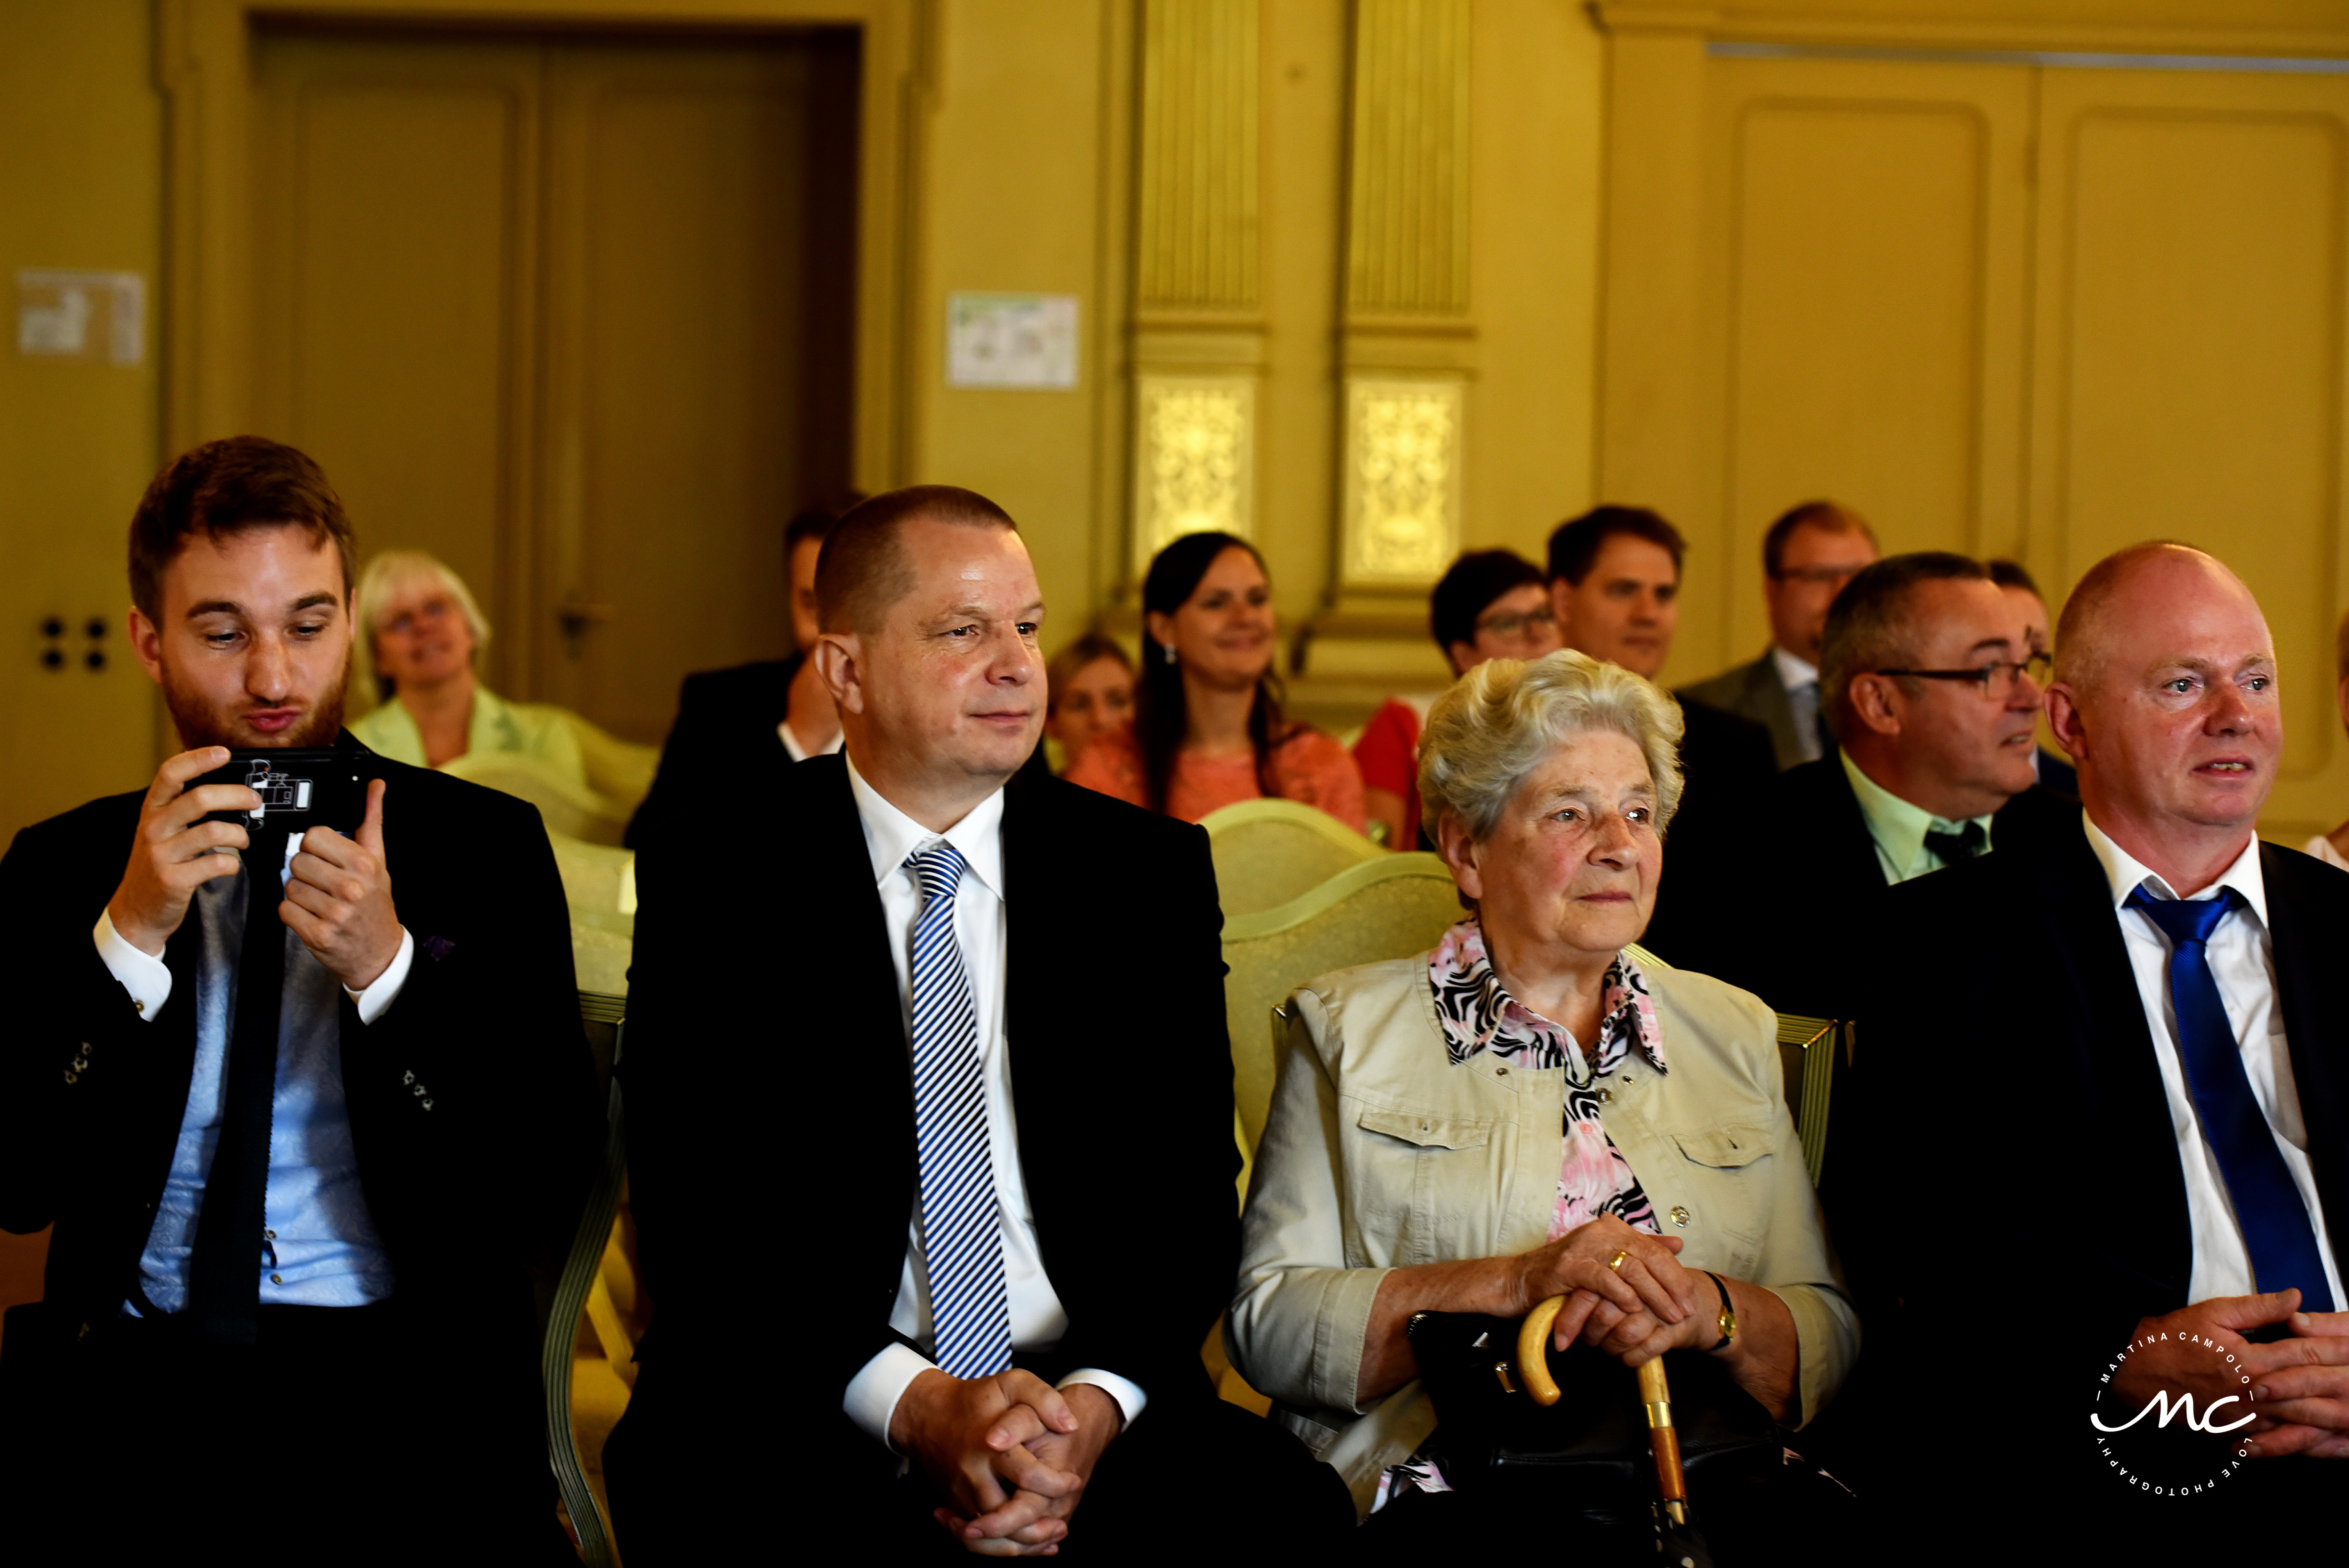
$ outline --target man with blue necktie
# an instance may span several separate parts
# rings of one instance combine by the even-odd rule
[[[1166,1545],[1171,1510],[1210,1489],[1216,1522],[1191,1541],[1196,1550],[1287,1547],[1352,1522],[1344,1485],[1281,1429],[1216,1398],[1199,1354],[1237,1269],[1237,1171],[1216,891],[1205,831],[1022,768],[1036,749],[1046,708],[1041,590],[1014,521],[972,491],[930,485],[878,495],[845,514],[826,540],[815,575],[821,632],[812,654],[840,710],[844,751],[792,765],[782,755],[704,785],[724,809],[705,831],[658,838],[642,852],[626,1060],[632,1198],[654,1312],[630,1408],[604,1454],[619,1543],[636,1568],[805,1555],[873,1560],[1075,1553],[1080,1561],[1141,1562]]]
[[[1879,998],[1859,1016],[1857,1054],[1826,1179],[1830,1211],[1872,1317],[1876,1398],[1899,1403],[1958,1373],[2000,1387],[1992,1337],[2027,1348],[2037,1422],[2027,1458],[1998,1467],[2002,1485],[2044,1480],[2057,1528],[2178,1548],[2193,1531],[2261,1517],[2264,1544],[2314,1518],[2295,1503],[2336,1479],[2304,1458],[2349,1458],[2349,1331],[2337,1246],[2349,1215],[2349,975],[2342,962],[2349,876],[2256,838],[2254,829],[2283,755],[2276,655],[2257,600],[2222,563],[2183,544],[2150,543],[2121,551],[2089,570],[2065,606],[2047,708],[2054,735],[2076,764],[2085,815],[2075,835],[1971,862],[1892,891],[1874,954]],[[2228,1435],[2240,1464],[2210,1498],[2152,1499],[2123,1480],[2085,1418],[2107,1379],[2116,1407],[2133,1414],[2160,1395],[2256,1418]],[[1950,1496],[1968,1458],[1927,1442],[1889,1481]]]

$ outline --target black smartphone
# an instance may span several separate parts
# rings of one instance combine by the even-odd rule
[[[289,748],[282,749],[233,749],[228,765],[194,779],[193,785],[233,784],[249,788],[261,797],[261,805],[249,811],[230,810],[209,813],[212,820],[233,821],[255,832],[264,828],[281,829],[296,837],[313,826],[325,826],[352,837],[364,817],[367,779],[359,769],[360,754],[331,748]]]

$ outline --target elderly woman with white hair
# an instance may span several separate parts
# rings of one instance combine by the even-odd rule
[[[489,624],[463,580],[437,558],[419,551],[392,551],[376,556],[359,576],[355,608],[364,669],[373,677],[381,705],[349,726],[352,733],[376,753],[415,766],[439,768],[468,753],[505,752],[531,756],[558,779],[585,790],[589,780],[576,734],[557,710],[509,704],[481,684],[476,667],[491,636]]]
[[[1433,707],[1423,740],[1418,787],[1468,913],[1429,953],[1318,977],[1296,992],[1246,1213],[1242,1270],[1227,1322],[1236,1366],[1290,1428],[1349,1481],[1372,1538],[1426,1540],[1464,1529],[1491,1543],[1495,1516],[1444,1477],[1438,1412],[1423,1386],[1408,1326],[1423,1312],[1520,1317],[1551,1296],[1568,1297],[1552,1336],[1558,1351],[1637,1366],[1673,1349],[1713,1357],[1735,1384],[1788,1428],[1821,1410],[1856,1357],[1858,1326],[1827,1242],[1783,1090],[1774,1013],[1753,995],[1702,975],[1635,961],[1662,868],[1664,832],[1681,794],[1678,706],[1640,676],[1568,650],[1528,663],[1495,658],[1464,676]]]

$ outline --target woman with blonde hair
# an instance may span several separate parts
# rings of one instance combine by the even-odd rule
[[[590,787],[577,736],[558,711],[508,703],[480,683],[477,666],[492,631],[469,588],[448,565],[422,551],[391,551],[376,556],[360,574],[355,595],[362,676],[371,681],[381,705],[348,727],[370,749],[398,761],[436,769],[469,753],[506,752],[532,757],[554,776],[585,790]]]

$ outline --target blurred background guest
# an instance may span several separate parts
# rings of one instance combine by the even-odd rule
[[[1774,641],[1760,657],[1704,682],[1679,689],[1678,696],[1758,722],[1769,729],[1778,768],[1785,769],[1818,758],[1834,748],[1820,708],[1817,664],[1828,605],[1851,577],[1878,557],[1878,542],[1864,518],[1830,500],[1798,504],[1775,521],[1763,536],[1764,591]]]
[[[1283,715],[1273,663],[1277,650],[1276,622],[1266,570],[1253,547],[1229,533],[1208,531],[1182,536],[1160,551],[1143,579],[1144,648],[1131,729],[1094,738],[1068,771],[1071,781],[1192,822],[1226,805],[1253,798],[1283,798],[1315,806],[1359,831],[1364,825],[1362,783],[1353,759],[1334,738]]]
[[[1758,998],[1696,972],[1640,965],[1627,951],[1649,919],[1677,795],[1679,709],[1667,694],[1621,669],[1568,651],[1530,663],[1484,662],[1437,700],[1428,720],[1419,782],[1442,853],[1471,912],[1429,952],[1319,977],[1291,995],[1278,1082],[1244,1216],[1241,1274],[1227,1322],[1236,1364],[1292,1429],[1345,1479],[1375,1541],[1539,1542],[1551,1556],[1593,1543],[1568,1506],[1527,1516],[1496,1501],[1491,1473],[1446,1473],[1446,1414],[1430,1402],[1406,1326],[1421,1311],[1519,1316],[1551,1295],[1568,1296],[1555,1334],[1559,1349],[1635,1367],[1670,1350],[1714,1357],[1733,1383],[1791,1428],[1807,1423],[1836,1393],[1858,1348],[1858,1325],[1828,1245],[1782,1087],[1774,1015]],[[1723,1553],[1739,1523],[1724,1493],[1706,1521]]]
[[[2305,852],[2338,868],[2349,871],[2349,821],[2345,821],[2329,834],[2313,837],[2304,846]],[[2336,631],[2336,705],[2345,728],[2349,727],[2349,614],[2345,614]]]
[[[1054,656],[1048,665],[1047,740],[1060,751],[1056,772],[1063,772],[1092,739],[1102,733],[1123,728],[1132,718],[1134,680],[1133,665],[1123,648],[1113,639],[1090,632],[1076,639]]]
[[[1431,594],[1430,630],[1455,677],[1491,657],[1533,660],[1560,646],[1556,619],[1540,568],[1511,550],[1496,549],[1463,553],[1449,568]],[[1365,810],[1372,835],[1394,850],[1423,848],[1416,779],[1420,733],[1434,695],[1391,696],[1371,717],[1351,751],[1363,779]]]
[[[1984,562],[1992,581],[2007,597],[2011,608],[2023,616],[2025,634],[2033,652],[2052,656],[2054,619],[2033,577],[2019,562],[2002,558]],[[2078,799],[2077,776],[2074,766],[2043,736],[2033,753],[2038,782],[2069,799]]]
[[[1547,550],[1547,581],[1563,645],[1653,681],[1670,655],[1679,614],[1679,593],[1686,542],[1672,523],[1649,509],[1609,505],[1595,509],[1560,525],[1550,536]],[[1678,752],[1685,785],[1673,831],[1682,857],[1709,857],[1712,840],[1735,832],[1740,805],[1775,776],[1778,765],[1769,732],[1761,724],[1715,707],[1689,705]]]
[[[814,583],[823,544],[839,518],[864,499],[863,491],[840,491],[802,510],[791,519],[784,531],[786,589],[796,651],[786,658],[688,675],[680,690],[678,717],[669,732],[653,787],[629,822],[626,842],[640,850],[663,822],[679,810],[698,781],[719,776],[779,743],[793,762],[839,750],[842,732],[831,696],[805,655],[818,634]]]
[[[380,705],[347,727],[377,754],[415,766],[440,768],[463,755],[494,752],[527,755],[564,782],[587,789],[586,769],[576,731],[558,708],[507,703],[481,683],[476,666],[492,632],[472,593],[454,572],[428,552],[395,550],[378,555],[363,572],[357,583],[356,611],[365,670],[373,682]]]

